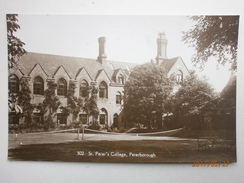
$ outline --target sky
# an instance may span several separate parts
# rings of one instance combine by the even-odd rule
[[[98,55],[98,37],[106,37],[106,49],[107,60],[116,61],[120,61],[138,63],[146,63],[157,56],[157,45],[156,41],[159,32],[165,32],[168,41],[167,52],[168,59],[180,56],[183,60],[188,68],[196,70],[200,76],[206,76],[210,84],[214,87],[217,92],[220,92],[229,80],[231,72],[228,70],[229,66],[221,66],[216,70],[217,64],[214,59],[209,60],[202,72],[191,64],[191,58],[194,53],[194,49],[189,47],[181,41],[182,31],[188,31],[194,23],[185,16],[156,16],[152,15],[144,16],[106,15],[43,15],[19,14],[18,18],[21,29],[15,35],[21,39],[26,44],[25,48],[28,52],[32,52],[68,56],[79,57],[96,59]]]

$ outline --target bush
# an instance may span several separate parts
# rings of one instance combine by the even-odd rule
[[[99,130],[101,129],[101,127],[97,121],[95,121],[92,123],[91,124],[89,127],[88,125],[88,129]]]
[[[123,133],[126,132],[125,128],[123,127],[122,126],[119,130],[119,133]]]

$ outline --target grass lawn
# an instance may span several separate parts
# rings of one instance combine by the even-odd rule
[[[37,141],[30,143],[23,143],[27,145],[17,145],[20,141],[16,142],[12,137],[9,141],[9,160],[34,161],[57,161],[80,162],[119,162],[123,163],[125,162],[136,163],[134,162],[143,163],[192,163],[192,161],[225,161],[236,162],[236,150],[233,148],[228,150],[223,148],[214,148],[207,151],[198,151],[198,148],[196,140],[189,139],[169,140],[101,140],[97,141],[85,140],[74,141],[76,136],[72,134],[73,141],[64,142],[62,138],[65,134],[60,135],[59,139],[57,139],[57,133],[56,136],[49,136],[49,138],[52,143],[46,143],[46,141],[40,137],[30,138]]]

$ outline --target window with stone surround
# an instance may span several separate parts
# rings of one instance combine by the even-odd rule
[[[106,81],[105,83],[104,81],[100,83],[99,88],[99,98],[108,98],[108,87],[106,83]]]
[[[7,84],[9,84],[8,88],[10,93],[18,93],[19,91],[19,80],[17,76],[15,75],[11,75],[9,78],[9,83]]]
[[[67,83],[65,79],[64,78],[60,78],[62,79],[59,79],[57,89],[57,95],[64,96],[66,96],[67,92]]]
[[[117,92],[116,97],[116,104],[121,104],[122,100],[122,97],[120,92]]]
[[[88,93],[89,95],[88,90],[88,82],[86,80],[82,80],[82,82],[80,84],[80,91],[79,95],[82,97],[88,97]]]
[[[33,94],[45,95],[44,94],[44,83],[43,79],[39,76],[38,76],[34,79],[33,90]]]
[[[58,113],[57,116],[57,123],[60,124],[65,124],[66,126],[67,122],[67,114],[65,113]]]

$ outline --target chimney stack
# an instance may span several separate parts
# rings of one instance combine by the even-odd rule
[[[99,56],[97,58],[98,62],[102,64],[104,63],[107,57],[105,53],[105,46],[106,38],[104,37],[100,37],[99,39],[98,37],[99,47]]]
[[[167,41],[166,36],[164,32],[160,32],[158,35],[157,44],[157,55],[156,59],[157,63],[158,64],[162,63],[163,59],[167,59]]]

